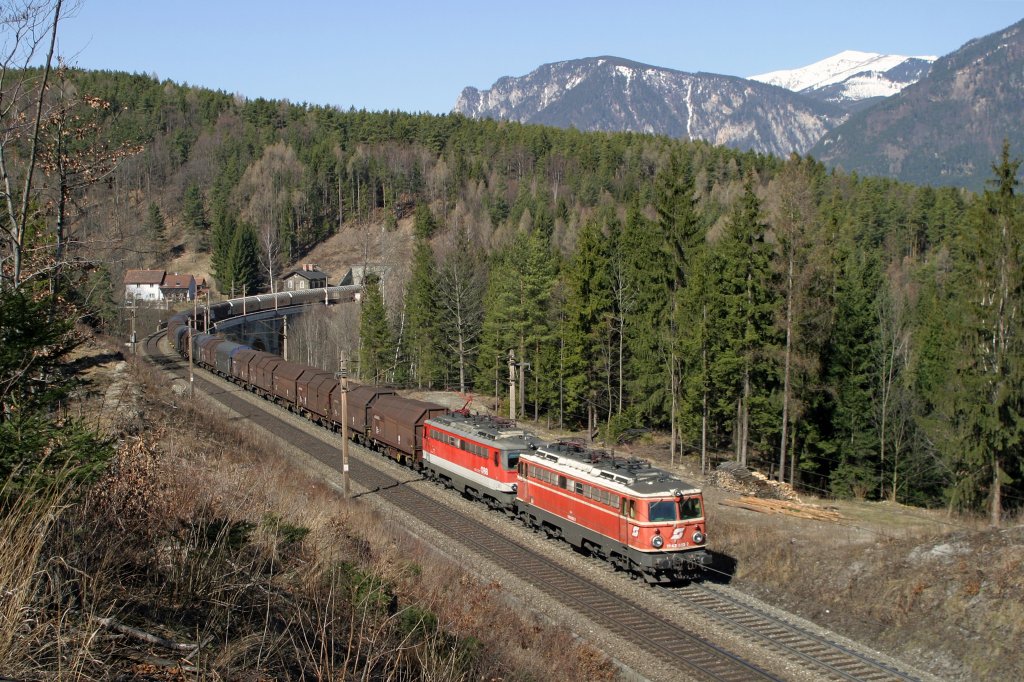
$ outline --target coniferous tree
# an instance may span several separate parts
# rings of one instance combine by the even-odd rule
[[[803,384],[801,368],[813,366],[815,325],[810,323],[814,315],[827,307],[821,299],[821,269],[811,254],[813,245],[825,246],[825,241],[819,233],[817,184],[825,169],[811,160],[792,155],[776,178],[772,221],[777,242],[778,266],[779,335],[782,345],[781,380],[782,386],[778,476],[780,482],[785,480],[787,462],[791,461],[795,470],[795,453],[791,452]],[[794,480],[795,471],[790,470],[790,480]]]
[[[709,463],[708,459],[710,407],[713,400],[711,377],[711,367],[713,347],[710,329],[713,312],[718,305],[711,251],[705,244],[691,251],[688,260],[686,284],[678,293],[675,315],[675,327],[678,331],[675,345],[680,367],[679,392],[679,433],[681,445],[690,444],[700,450],[702,472]]]
[[[692,334],[701,327],[693,327],[694,318],[686,319],[694,310],[683,312],[680,308],[682,299],[687,298],[688,275],[695,251],[703,246],[704,231],[696,210],[696,200],[691,168],[685,164],[677,151],[673,150],[668,162],[656,178],[659,227],[663,236],[666,262],[671,266],[667,277],[668,299],[670,303],[663,332],[666,336],[665,347],[668,351],[667,364],[670,399],[670,457],[674,458],[679,442],[678,419],[684,372],[695,369],[698,359],[694,356],[686,357],[689,366],[685,366],[680,345],[684,334]],[[691,342],[687,349],[691,351],[696,347]]]
[[[182,223],[191,234],[196,251],[208,251],[210,247],[209,238],[209,224],[204,200],[198,184],[193,183],[186,188],[182,203]]]
[[[219,281],[222,290],[230,292],[234,295],[251,295],[258,293],[261,283],[261,267],[259,261],[259,244],[254,228],[248,222],[239,222],[236,226],[224,265],[224,279]]]
[[[716,246],[715,270],[719,276],[720,306],[711,325],[712,333],[719,340],[713,354],[713,379],[717,385],[716,402],[721,419],[727,419],[730,411],[733,415],[733,440],[737,461],[745,465],[753,436],[763,447],[776,424],[771,418],[770,394],[774,381],[770,350],[774,344],[773,323],[774,306],[771,283],[771,253],[764,241],[765,226],[762,222],[760,204],[755,192],[752,179],[747,179],[742,196],[731,212],[724,235]]]
[[[414,217],[414,235],[418,238],[428,240],[432,237],[437,228],[437,223],[429,206],[425,203],[421,203],[416,206]]]
[[[517,280],[519,269],[515,261],[520,237],[516,237],[512,244],[492,254],[490,261],[489,274],[482,305],[484,310],[480,340],[480,348],[474,367],[475,386],[493,386],[495,401],[507,394],[508,384],[507,364],[509,351],[517,347],[515,332],[513,327],[517,298],[518,287]]]
[[[391,370],[391,360],[394,349],[391,331],[388,321],[379,278],[371,275],[367,278],[361,298],[360,338],[359,355],[360,362],[359,375],[364,382],[378,384],[388,381]]]
[[[449,378],[456,381],[460,391],[464,392],[468,390],[472,367],[479,351],[479,341],[483,318],[483,298],[485,278],[477,253],[464,227],[460,225],[451,236],[438,268],[437,289],[439,307],[441,312],[441,333],[448,356]]]
[[[211,261],[212,273],[217,282],[222,294],[231,293],[232,277],[229,266],[233,241],[239,223],[232,213],[225,211],[219,211],[215,216],[211,232]]]
[[[627,284],[636,294],[634,309],[625,316],[624,331],[628,356],[626,364],[626,384],[631,404],[635,406],[638,416],[644,423],[654,426],[663,425],[671,405],[668,376],[665,371],[667,356],[666,348],[665,321],[668,300],[666,275],[671,269],[656,224],[643,215],[638,204],[633,204],[629,210],[622,236],[622,247],[620,252]]]
[[[151,243],[152,264],[158,266],[165,264],[168,254],[166,229],[164,220],[161,211],[155,202],[151,202],[148,209],[145,225],[145,231]]]
[[[872,422],[873,404],[876,386],[878,317],[876,297],[880,286],[878,267],[871,256],[852,244],[846,244],[844,248],[835,295],[835,322],[824,360],[824,377],[831,390],[830,431],[827,449],[835,467],[830,476],[830,484],[833,492],[842,496],[865,497],[878,488],[878,445]]]
[[[403,353],[408,381],[420,387],[433,387],[439,384],[442,372],[441,342],[435,278],[436,268],[433,251],[425,237],[417,237],[415,242],[412,269],[405,297],[405,332],[402,341],[404,349]]]
[[[954,416],[961,447],[960,456],[953,459],[963,473],[951,491],[954,504],[978,506],[983,499],[987,502],[991,525],[999,526],[1003,510],[1003,487],[1021,476],[1024,442],[1024,275],[1024,207],[1017,192],[1020,160],[1010,158],[1008,142],[1004,144],[1000,163],[993,167],[994,175],[982,197],[972,208],[962,240],[963,269],[959,277],[965,312],[965,328],[958,355],[963,361],[958,367],[956,389],[962,393]]]
[[[520,413],[528,397],[534,404],[536,417],[540,403],[554,399],[554,367],[545,351],[554,340],[549,320],[550,298],[556,272],[557,264],[550,246],[550,232],[542,225],[537,225],[528,233],[518,233],[507,248],[496,255],[490,274],[486,295],[481,348],[476,374],[482,385],[489,385],[497,374],[499,387],[506,384],[508,350],[513,349],[517,362],[529,363],[533,381],[520,388],[516,413]]]
[[[597,423],[598,398],[602,388],[602,348],[611,311],[611,285],[609,278],[607,243],[600,224],[590,220],[582,228],[575,252],[565,271],[566,287],[565,316],[566,322],[564,362],[565,370],[565,411],[574,421],[581,422],[586,419],[588,434],[592,436]]]
[[[540,401],[550,397],[550,372],[553,368],[549,367],[542,349],[553,341],[548,315],[551,293],[555,280],[557,265],[550,243],[551,227],[548,216],[542,213],[522,245],[523,258],[518,264],[516,281],[518,291],[514,329],[519,350],[518,357],[529,364],[533,381],[524,381],[525,385],[521,387],[521,413],[528,401],[533,403],[535,419],[538,415]]]

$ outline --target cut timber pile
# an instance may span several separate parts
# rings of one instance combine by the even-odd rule
[[[717,487],[757,498],[798,501],[798,497],[788,484],[770,480],[760,472],[753,472],[735,462],[724,462],[715,469],[708,477],[708,483]]]
[[[721,505],[741,508],[762,513],[777,513],[809,519],[825,521],[837,521],[842,518],[839,512],[814,506],[806,505],[800,502],[764,499],[753,497],[745,496],[735,500],[724,500],[720,502]]]

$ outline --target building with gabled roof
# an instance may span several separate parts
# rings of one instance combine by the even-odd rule
[[[161,301],[163,297],[160,288],[166,271],[160,270],[127,270],[124,275],[125,299],[139,301]]]
[[[303,264],[300,268],[294,269],[284,274],[282,278],[283,284],[282,291],[290,291],[321,288],[327,287],[329,278],[327,274],[319,270],[318,266],[311,264]]]
[[[195,277],[190,274],[170,273],[166,273],[160,287],[161,293],[164,300],[183,301],[191,301],[196,297],[197,285]]]
[[[124,295],[126,300],[139,302],[190,301],[196,297],[197,291],[197,282],[193,275],[186,273],[168,273],[163,270],[127,270],[123,280],[125,291]]]

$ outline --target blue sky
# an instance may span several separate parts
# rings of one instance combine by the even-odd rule
[[[160,78],[244,95],[361,109],[443,113],[449,111],[465,85],[485,89],[503,75],[520,76],[547,62],[610,54],[666,68],[742,76],[807,65],[846,49],[893,54],[942,56],[969,41],[1024,19],[1024,0],[782,0],[568,1],[473,2],[360,0],[267,2],[262,0],[83,0],[60,29],[60,53],[76,66],[155,74]]]

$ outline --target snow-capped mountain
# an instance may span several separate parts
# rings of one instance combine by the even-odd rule
[[[829,129],[845,118],[844,112],[834,104],[819,101],[761,83],[736,77],[705,73],[690,73],[647,65],[620,58],[606,56],[547,64],[522,77],[502,77],[488,90],[466,87],[452,110],[471,118],[489,118],[572,128],[587,131],[633,131],[704,140],[720,145],[782,156],[805,152]]]
[[[1004,141],[1011,142],[1013,156],[1019,156],[1024,132],[1024,21],[970,42],[935,62],[927,77],[891,98],[883,100],[865,111],[852,114],[847,121],[824,136],[810,153],[830,166],[869,175],[883,175],[911,182],[967,187],[976,191],[983,189],[985,180],[991,177],[991,166],[999,159]]]
[[[775,71],[748,77],[753,80],[778,86],[822,100],[848,106],[867,100],[894,95],[927,75],[936,57],[928,56],[910,57],[898,55],[888,55],[848,50],[810,65],[795,69]]]

